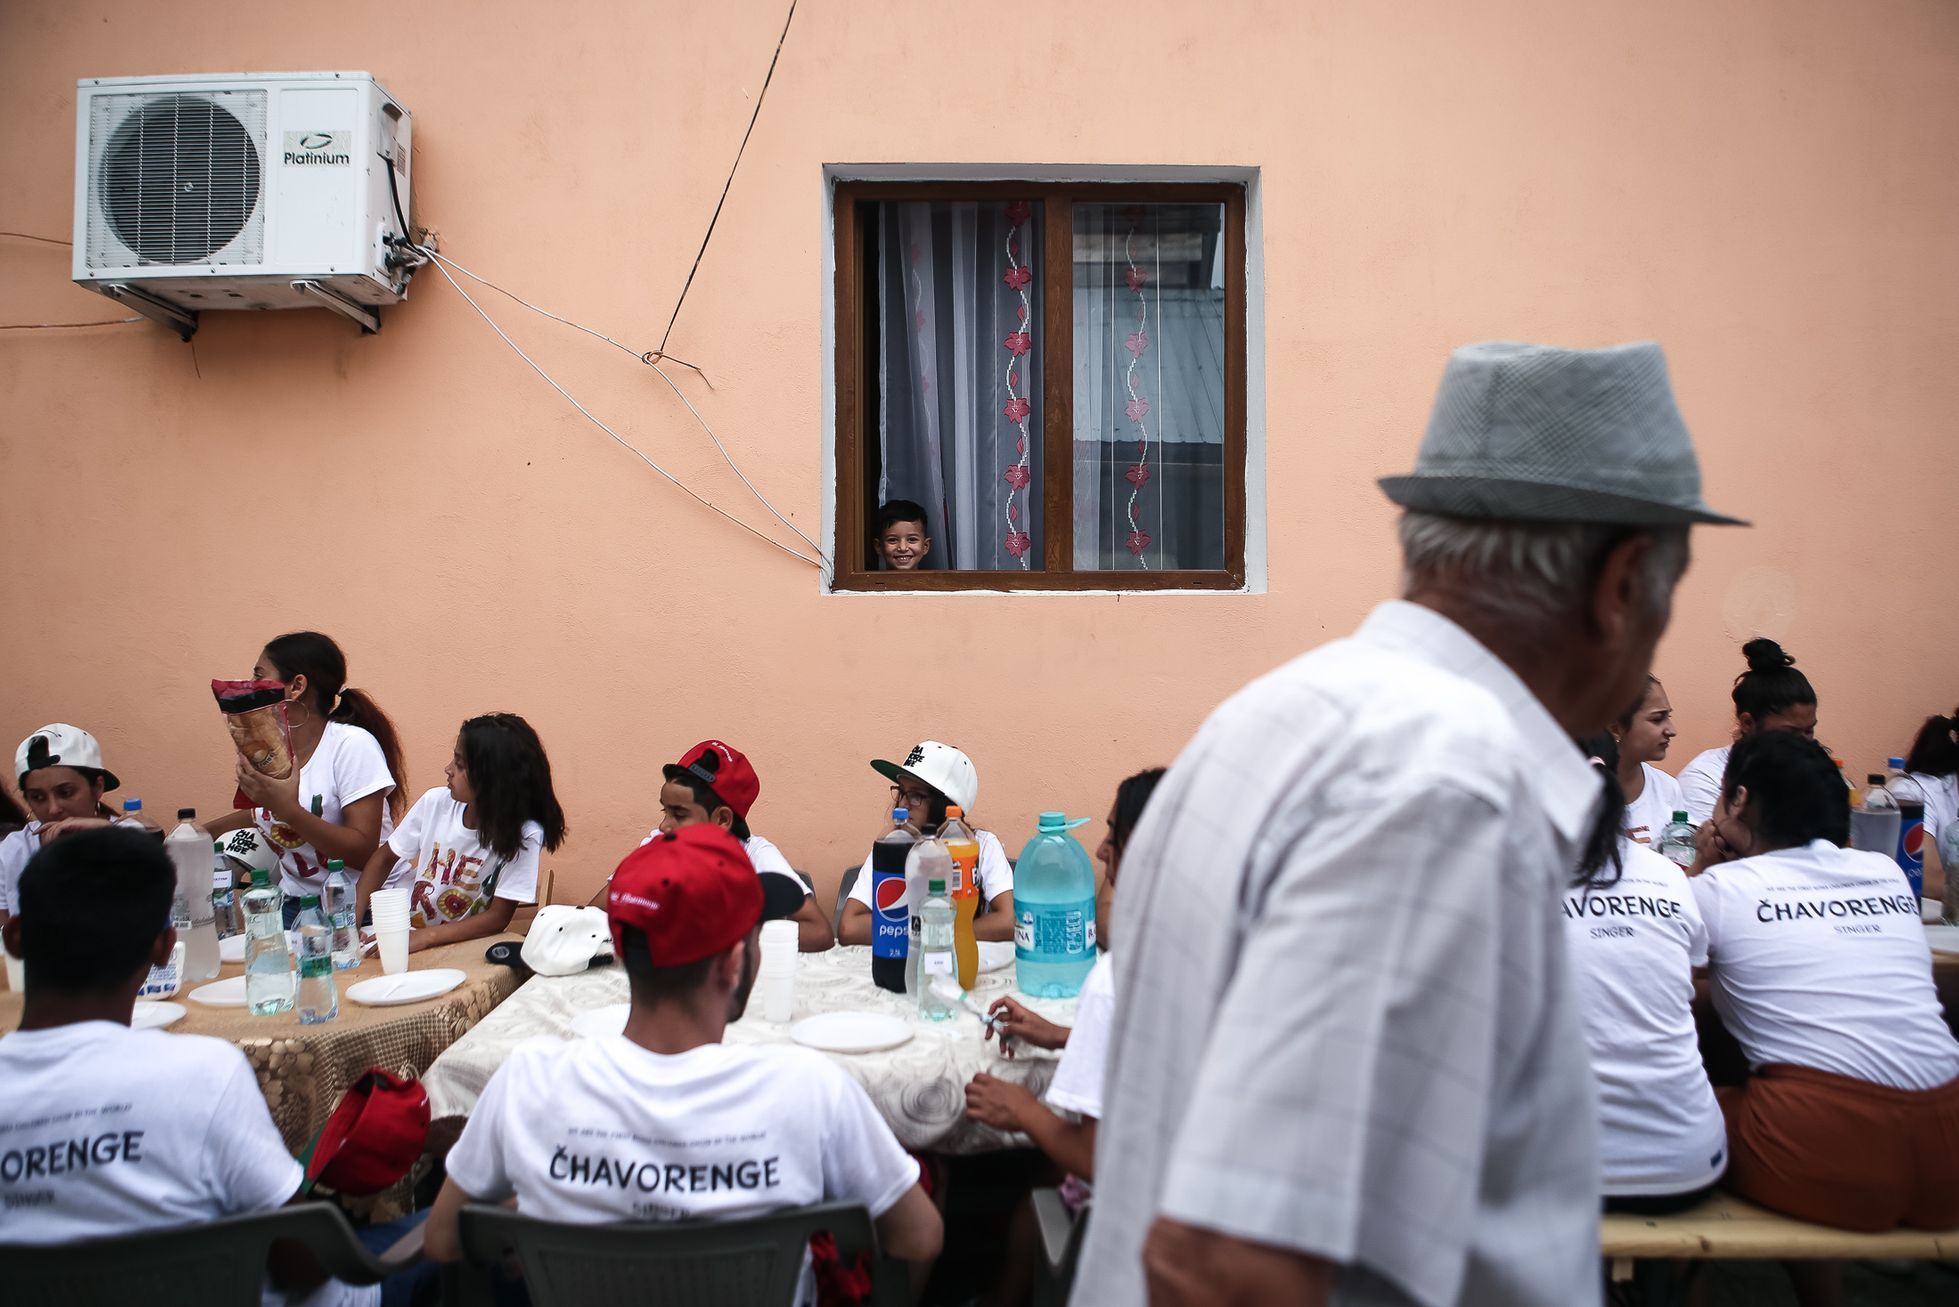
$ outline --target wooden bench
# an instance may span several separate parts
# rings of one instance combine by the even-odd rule
[[[1731,1195],[1719,1192],[1695,1208],[1670,1216],[1604,1215],[1601,1225],[1601,1248],[1615,1282],[1638,1280],[1648,1303],[1675,1301],[1664,1262],[1673,1259],[1736,1260],[1876,1259],[1959,1260],[1959,1229],[1938,1232],[1903,1229],[1874,1234],[1838,1230],[1775,1214]]]

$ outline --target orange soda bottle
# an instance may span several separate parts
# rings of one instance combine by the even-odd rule
[[[963,810],[957,805],[949,805],[946,811],[947,818],[939,834],[955,866],[954,884],[951,890],[951,900],[954,911],[954,952],[957,980],[961,989],[970,991],[976,985],[979,963],[974,921],[980,904],[980,891],[977,875],[979,848],[975,835],[963,818]]]

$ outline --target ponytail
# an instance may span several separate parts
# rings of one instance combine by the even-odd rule
[[[1603,794],[1596,817],[1579,852],[1578,862],[1570,882],[1575,889],[1606,890],[1617,884],[1624,872],[1620,847],[1624,826],[1625,795],[1617,778],[1618,750],[1616,741],[1608,732],[1575,740],[1576,747],[1590,759],[1598,759],[1596,770],[1601,774]]]
[[[329,720],[357,727],[373,736],[382,750],[395,787],[388,797],[388,807],[395,821],[399,822],[405,813],[407,794],[407,775],[398,734],[391,720],[366,692],[350,688],[341,688],[337,704],[329,716]]]
[[[346,688],[347,668],[344,653],[330,637],[317,632],[303,631],[284,634],[266,643],[265,654],[287,682],[302,674],[307,678],[311,709],[325,720],[351,725],[367,731],[379,743],[395,786],[386,803],[395,821],[402,820],[407,804],[407,774],[398,735],[390,719],[365,692]]]
[[[1959,773],[1959,708],[1955,708],[1953,716],[1929,716],[1918,733],[1907,757],[1906,770],[1932,776],[1949,776]]]

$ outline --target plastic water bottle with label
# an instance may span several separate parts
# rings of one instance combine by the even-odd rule
[[[956,870],[946,845],[937,835],[937,828],[928,823],[923,827],[924,835],[911,847],[906,860],[906,897],[909,915],[909,933],[904,992],[917,997],[922,924],[920,913],[929,893],[929,882],[935,879],[951,884]]]
[[[1017,986],[1022,993],[1038,997],[1076,997],[1096,958],[1094,866],[1086,850],[1069,832],[1087,823],[1086,818],[1069,821],[1063,812],[1040,813],[1037,834],[1024,846],[1014,876],[1014,901]]]
[[[293,1009],[295,993],[290,947],[283,921],[283,893],[270,882],[268,870],[256,869],[252,873],[252,886],[244,896],[246,941],[245,952],[247,1007],[253,1015],[275,1015]]]
[[[177,889],[173,901],[173,920],[186,951],[184,974],[185,981],[207,981],[219,975],[220,959],[211,892],[211,867],[208,835],[195,825],[195,809],[182,807],[177,814],[179,822],[163,843],[176,871]]]
[[[337,992],[334,977],[334,931],[322,910],[318,896],[308,895],[301,898],[302,908],[294,926],[298,941],[298,983],[295,1003],[298,1019],[302,1024],[319,1024],[332,1021],[338,1013]]]
[[[361,961],[361,944],[355,915],[357,898],[355,879],[346,871],[343,860],[331,859],[328,863],[328,872],[323,888],[323,908],[332,936],[332,960],[335,970],[357,969]]]
[[[954,1015],[954,1006],[936,991],[933,982],[940,979],[957,981],[954,951],[954,911],[946,892],[946,881],[934,875],[928,882],[926,897],[920,908],[920,945],[918,953],[917,1010],[922,1018],[935,1021],[947,1020]]]
[[[1849,822],[1850,846],[1854,849],[1876,852],[1895,860],[1899,840],[1900,812],[1897,800],[1886,788],[1886,778],[1882,774],[1872,773],[1867,775],[1867,784],[1858,802],[1851,810]]]
[[[1668,823],[1663,827],[1655,846],[1657,851],[1684,870],[1692,867],[1696,859],[1696,829],[1685,810],[1674,810]]]

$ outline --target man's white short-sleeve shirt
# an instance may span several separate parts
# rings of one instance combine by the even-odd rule
[[[1117,1000],[1097,1158],[1096,1205],[1073,1302],[1128,1305],[1145,1299],[1140,1253],[1149,1224],[1159,1216],[1334,1262],[1334,1303],[1515,1304],[1560,1307],[1598,1302],[1599,1159],[1594,1089],[1564,947],[1559,900],[1601,800],[1601,779],[1519,678],[1461,628],[1426,607],[1385,603],[1353,637],[1312,651],[1254,683],[1215,711],[1158,788],[1126,852],[1117,902]]]

